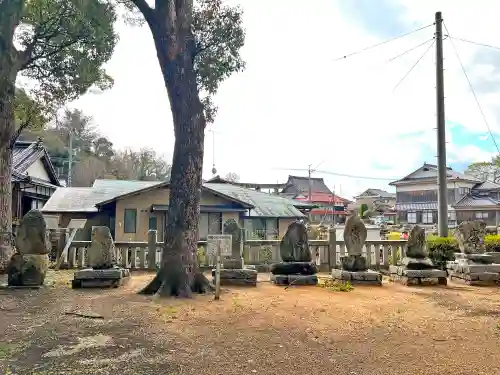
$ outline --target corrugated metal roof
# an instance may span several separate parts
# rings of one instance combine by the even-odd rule
[[[206,183],[203,185],[222,194],[244,202],[255,207],[250,210],[250,216],[271,217],[301,217],[305,216],[295,207],[300,206],[304,203],[282,197],[261,192],[230,184]]]
[[[464,207],[496,207],[500,206],[498,202],[493,199],[489,197],[469,195],[466,195],[455,204],[452,206],[457,208]]]
[[[399,211],[413,211],[413,210],[417,211],[428,210],[437,210],[438,206],[437,202],[427,202],[423,203],[397,203],[396,206],[396,210]]]
[[[42,209],[43,212],[97,212],[95,204],[111,196],[113,196],[114,192],[108,192],[104,189],[96,189],[89,187],[84,188],[72,187],[64,188],[60,187],[51,196]]]

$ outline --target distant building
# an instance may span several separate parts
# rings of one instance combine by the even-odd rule
[[[52,163],[41,138],[34,142],[16,141],[13,152],[12,192],[12,207],[13,223],[16,224],[30,209],[41,209],[55,191],[61,184],[57,177]]]
[[[390,193],[386,191],[381,189],[369,188],[364,191],[358,195],[354,197],[355,202],[349,205],[348,208],[349,211],[359,211],[362,205],[366,204],[369,209],[379,208],[380,214],[389,218],[394,219],[396,215],[395,207],[396,203],[396,193]]]
[[[449,226],[453,226],[465,220],[483,220],[489,225],[498,225],[500,221],[500,185],[487,181],[481,181],[472,176],[457,172],[447,167],[448,211]],[[438,197],[437,166],[425,162],[422,166],[405,177],[389,184],[396,187],[396,209],[399,219],[410,224],[437,224]]]

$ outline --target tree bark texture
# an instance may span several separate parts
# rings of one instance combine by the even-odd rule
[[[203,293],[213,289],[206,277],[200,271],[196,256],[198,233],[199,204],[201,195],[205,120],[197,88],[196,75],[193,64],[192,35],[189,23],[186,27],[186,17],[178,8],[176,16],[172,17],[173,8],[163,13],[161,8],[155,12],[154,22],[148,21],[151,29],[169,98],[174,124],[175,142],[170,184],[169,212],[167,220],[161,267],[154,279],[141,293],[146,294],[156,294],[164,296],[190,297],[193,293]],[[166,26],[163,18],[157,17],[167,17]]]
[[[18,62],[19,54],[12,43],[15,30],[20,21],[24,2],[20,0],[13,0],[0,3],[0,273],[3,273],[12,253],[12,183],[12,140],[15,130],[14,115],[15,83],[19,66]]]

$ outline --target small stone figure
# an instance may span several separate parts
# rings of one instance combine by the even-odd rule
[[[344,241],[346,245],[348,255],[341,258],[341,269],[332,269],[332,277],[334,280],[345,281],[355,284],[365,284],[382,285],[382,277],[379,272],[368,270],[367,266],[366,259],[361,253],[367,237],[367,231],[365,226],[361,219],[356,214],[347,219],[344,231]]]
[[[90,248],[88,250],[88,257],[90,268],[79,270],[74,273],[74,277],[72,284],[72,288],[93,287],[117,287],[129,280],[130,273],[128,269],[121,268],[117,266],[117,257],[116,250],[109,228],[104,226],[97,226],[92,228],[92,233],[91,237],[92,241]]]
[[[306,225],[300,221],[296,221],[290,224],[280,244],[280,253],[282,262],[271,265],[271,278],[274,283],[278,285],[316,285],[318,280],[316,275],[317,271],[317,267],[312,261],[312,257],[309,246],[307,230]]]
[[[447,262],[447,268],[450,279],[460,280],[470,285],[496,285],[500,280],[500,264],[494,264],[496,257],[491,254],[485,253],[485,248],[484,239],[486,235],[486,223],[482,221],[466,221],[461,223],[455,231],[455,237],[459,245],[460,253],[455,253],[455,261],[451,261]]]
[[[220,285],[232,285],[255,286],[257,285],[257,271],[252,269],[245,269],[242,254],[242,247],[244,239],[243,230],[234,219],[229,219],[224,223],[223,230],[223,234],[228,234],[232,236],[232,242],[231,247],[232,255],[227,259],[223,259],[222,264],[222,268],[220,271]],[[213,282],[215,285],[216,272],[212,269]]]
[[[16,253],[13,255],[7,268],[9,286],[42,286],[49,266],[49,260],[50,244],[43,214],[37,210],[30,210],[21,220],[17,230],[16,243]]]
[[[446,272],[435,268],[430,258],[428,258],[425,252],[425,229],[415,225],[411,230],[408,238],[406,255],[401,262],[401,266],[395,265],[390,266],[390,273],[393,280],[400,281],[406,285],[413,285],[436,284],[447,285]]]

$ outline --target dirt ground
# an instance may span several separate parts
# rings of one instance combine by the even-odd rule
[[[48,275],[48,287],[38,290],[0,290],[0,374],[70,374],[170,375],[311,374],[360,375],[364,374],[491,375],[500,374],[500,300],[498,289],[472,287],[450,284],[446,287],[411,288],[389,283],[379,287],[357,287],[349,292],[316,287],[277,287],[264,280],[254,289],[233,288],[224,291],[220,301],[214,301],[212,296],[198,296],[190,300],[160,300],[135,294],[154,275],[135,273],[128,285],[119,289],[101,290],[70,290],[68,283],[71,273],[65,270]]]

